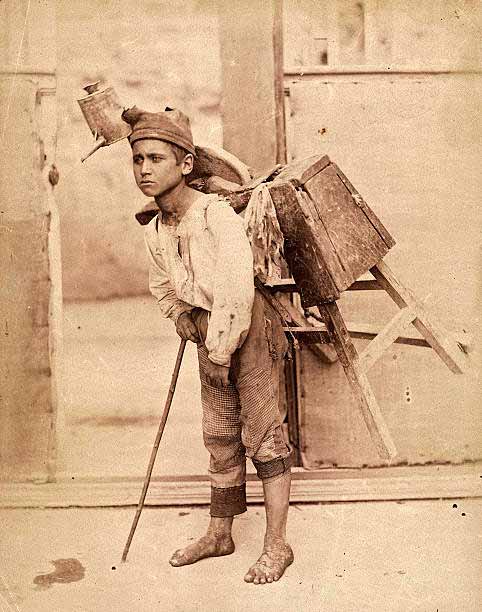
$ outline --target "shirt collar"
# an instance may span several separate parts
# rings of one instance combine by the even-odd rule
[[[180,236],[186,233],[191,226],[195,225],[201,225],[203,229],[207,229],[206,211],[208,207],[214,200],[218,198],[217,194],[201,194],[193,203],[183,217],[177,227],[177,235]]]
[[[203,229],[207,229],[206,211],[209,205],[215,200],[219,199],[218,194],[200,194],[200,196],[194,201],[177,226],[169,226],[162,223],[162,212],[158,213],[157,217],[159,220],[157,228],[157,232],[164,230],[172,234],[173,233],[179,236],[184,235],[192,225],[196,225],[201,224]]]

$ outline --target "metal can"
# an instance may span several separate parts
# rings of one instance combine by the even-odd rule
[[[120,140],[129,136],[131,132],[131,127],[123,120],[121,116],[124,109],[120,103],[116,93],[112,87],[108,86],[101,90],[99,89],[100,81],[86,85],[84,88],[88,95],[78,100],[79,105],[89,127],[93,135],[97,142],[94,148],[87,157],[100,147],[112,144]]]

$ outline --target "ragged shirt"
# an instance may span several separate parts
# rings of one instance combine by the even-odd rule
[[[149,284],[152,294],[157,298],[162,314],[176,322],[181,313],[191,311],[195,306],[210,311],[208,329],[205,343],[210,361],[229,367],[232,353],[241,346],[249,330],[254,296],[253,260],[251,248],[241,219],[226,201],[214,194],[200,196],[190,207],[176,227],[162,224],[161,215],[154,217],[146,227],[145,239],[149,258]]]

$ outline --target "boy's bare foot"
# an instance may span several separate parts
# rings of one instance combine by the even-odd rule
[[[172,566],[176,567],[191,564],[208,557],[212,557],[228,555],[233,553],[235,549],[234,543],[230,535],[224,535],[220,537],[209,533],[183,549],[178,550],[174,553],[169,562]]]
[[[263,552],[257,561],[248,571],[244,578],[246,582],[257,584],[264,584],[279,580],[288,566],[292,564],[294,557],[291,547],[283,541],[276,541],[269,544],[265,543]]]

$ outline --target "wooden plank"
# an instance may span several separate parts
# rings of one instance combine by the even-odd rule
[[[342,266],[344,272],[343,276],[339,275],[335,269],[330,271],[340,291],[344,290],[354,283],[357,279],[385,256],[388,251],[387,246],[338,176],[333,163],[307,182],[304,187],[311,199],[317,211],[319,219],[326,231]]]
[[[292,448],[294,463],[298,466],[302,465],[299,443],[300,430],[299,425],[299,380],[296,367],[297,351],[292,350],[291,359],[284,360],[284,371],[285,389],[287,412],[287,420],[289,441]]]
[[[416,314],[416,318],[412,323],[433,348],[437,354],[453,373],[460,374],[466,371],[470,366],[462,349],[447,333],[433,315],[429,316],[422,304],[418,302],[410,290],[404,287],[385,263],[381,261],[371,269],[371,272],[385,290],[400,308],[409,305]]]
[[[370,269],[371,273],[400,309],[407,306],[414,306],[416,303],[416,299],[412,292],[399,281],[392,272],[385,262],[382,261],[377,263],[377,265]]]
[[[416,310],[417,312],[417,317],[413,322],[414,327],[422,334],[438,355],[451,371],[456,374],[462,374],[468,371],[470,368],[467,358],[459,345],[442,330],[439,323],[430,315],[430,319],[423,306],[419,305]]]
[[[379,331],[376,325],[364,323],[346,322],[347,327],[351,338],[358,339],[373,339],[378,335]],[[394,344],[398,344],[426,348],[431,348],[431,346],[424,338],[407,335],[401,335],[394,342]]]
[[[318,65],[286,66],[284,72],[286,77],[291,77],[288,82],[292,82],[294,76],[297,82],[304,80],[314,80],[318,81],[324,77],[337,76],[343,77],[352,76],[356,82],[356,78],[363,75],[375,77],[377,80],[382,79],[392,80],[394,76],[405,75],[411,76],[426,77],[444,75],[480,75],[481,73],[479,66],[455,69],[452,62],[445,65],[439,63],[434,67],[425,67],[421,69],[419,66],[409,66],[393,68],[389,70],[382,69],[379,65],[362,65],[356,66],[352,64],[337,66]]]
[[[317,174],[330,164],[330,160],[328,156],[323,156],[315,163],[303,172],[299,180],[299,184],[302,186]]]
[[[457,499],[482,497],[481,463],[456,465],[438,465],[360,469],[327,469],[306,471],[301,468],[292,468],[291,503],[419,499]],[[1,483],[0,508],[58,508],[81,507],[123,507],[136,505],[142,485],[142,477],[92,479],[75,477],[75,480],[60,479],[54,483]],[[210,501],[210,482],[206,475],[153,477],[146,501],[147,506],[195,505],[208,505]],[[249,504],[263,502],[262,483],[252,474],[247,475],[247,499]]]
[[[330,344],[331,341],[327,331],[322,329],[311,326],[302,327],[290,326],[286,326],[282,328],[288,336],[292,336],[301,342],[310,346],[313,344]]]
[[[288,427],[292,432],[296,427],[296,461],[294,465],[301,467],[303,464],[302,459],[300,439],[300,434],[301,430],[300,425],[300,417],[302,402],[302,380],[301,363],[300,350],[295,348],[293,352],[293,360],[292,360],[294,380],[295,402],[288,409]]]
[[[303,204],[303,210],[308,212],[309,218],[313,226],[315,235],[327,236],[325,241],[324,239],[322,253],[327,265],[328,270],[340,292],[352,282],[350,274],[346,269],[338,251],[338,245],[334,243],[324,220],[320,217],[317,205],[306,191],[298,188],[297,191],[298,197]]]
[[[285,279],[275,280],[273,279],[270,283],[265,285],[270,291],[286,293],[294,293],[299,291],[294,280],[292,279]]]
[[[270,187],[270,192],[275,206],[280,227],[285,239],[284,246],[284,255],[300,292],[302,302],[304,307],[312,306],[327,299],[334,300],[338,298],[340,294],[327,267],[327,260],[336,256],[328,237],[314,221],[309,210],[306,205],[302,196],[290,182]]]
[[[328,333],[342,364],[350,386],[360,408],[366,425],[375,446],[381,457],[390,460],[396,457],[396,449],[368,380],[360,368],[358,355],[354,346],[349,337],[348,331],[336,303],[318,305],[318,308],[327,328]]]
[[[360,363],[360,370],[365,374],[383,354],[395,341],[402,333],[407,326],[410,325],[416,316],[411,308],[405,307],[399,311],[371,342],[366,347],[359,357]]]
[[[389,249],[393,247],[396,244],[394,239],[365,201],[346,176],[336,164],[333,164],[337,174],[362,210],[370,222],[379,234]]]

